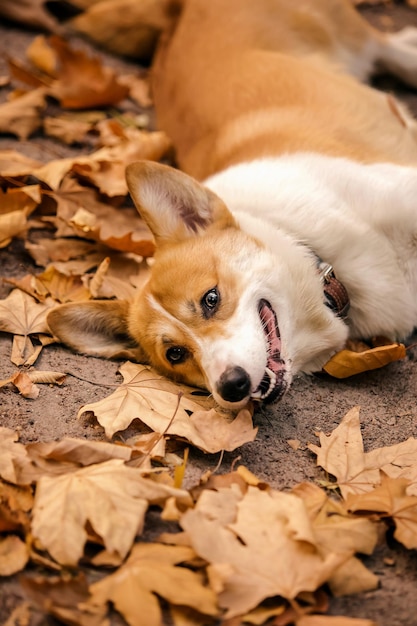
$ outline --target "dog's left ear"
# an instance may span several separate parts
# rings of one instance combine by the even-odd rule
[[[159,246],[166,242],[179,241],[200,234],[210,228],[218,228],[222,229],[236,225],[233,217],[223,202],[218,196],[189,176],[171,167],[148,161],[141,161],[128,165],[126,172],[126,176],[128,187],[138,210],[150,228]]]

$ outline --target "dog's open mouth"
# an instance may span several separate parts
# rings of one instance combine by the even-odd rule
[[[276,315],[268,301],[262,299],[259,303],[258,309],[260,318],[267,342],[268,356],[264,375],[258,387],[251,395],[253,399],[260,399],[265,402],[272,402],[278,400],[284,395],[287,385],[285,378],[285,363],[281,356],[281,339]]]

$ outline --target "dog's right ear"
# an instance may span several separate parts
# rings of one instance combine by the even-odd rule
[[[177,242],[198,235],[211,228],[222,229],[236,225],[234,218],[220,198],[213,192],[188,175],[171,167],[150,161],[138,161],[127,166],[126,177],[129,190],[139,212],[150,228],[158,246],[168,242]]]
[[[95,301],[65,304],[51,310],[47,318],[48,325],[53,334],[62,342],[78,352],[95,356],[111,358],[127,358],[143,363],[148,361],[146,354],[130,335],[128,329],[129,301],[112,301]]]

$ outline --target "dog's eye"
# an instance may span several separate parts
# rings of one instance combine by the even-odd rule
[[[185,347],[181,346],[172,346],[167,350],[165,355],[167,359],[172,365],[176,365],[182,363],[187,359],[189,355],[189,351]]]
[[[201,300],[201,304],[203,315],[207,318],[211,317],[216,311],[220,303],[220,294],[217,287],[211,289],[205,293]]]

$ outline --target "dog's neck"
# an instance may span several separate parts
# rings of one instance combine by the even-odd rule
[[[326,299],[326,304],[336,315],[342,319],[346,319],[350,306],[350,302],[348,293],[345,287],[337,278],[332,266],[326,263],[317,256],[317,265],[319,274],[323,287],[324,294]]]

